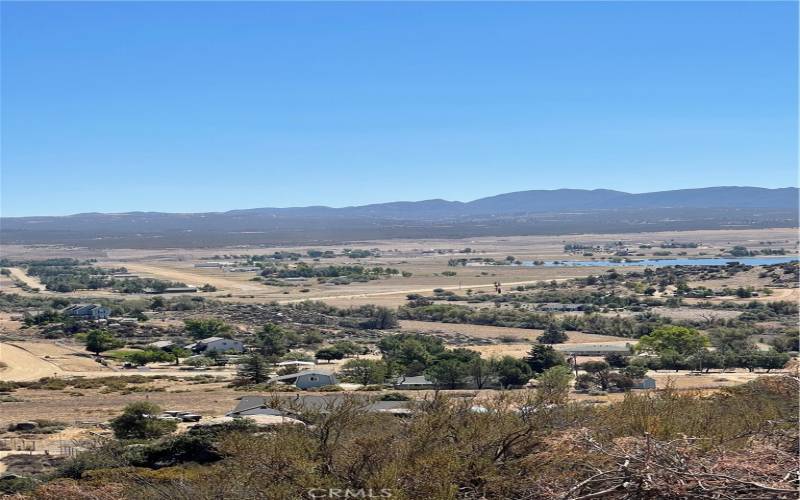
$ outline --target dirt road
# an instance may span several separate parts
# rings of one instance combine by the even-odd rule
[[[220,271],[193,268],[189,269],[184,269],[172,267],[166,267],[135,262],[125,262],[121,264],[127,268],[129,272],[140,274],[147,274],[159,279],[182,282],[191,286],[200,286],[207,283],[221,290],[235,290],[247,292],[264,291],[265,286],[251,284],[246,281],[214,275]]]
[[[53,293],[46,290],[44,285],[40,281],[38,278],[27,275],[24,270],[19,268],[13,267],[8,269],[9,270],[13,278],[22,282],[34,289],[38,288],[41,292],[48,293]]]
[[[370,292],[357,294],[317,296],[278,301],[279,304],[286,304],[297,303],[312,300],[317,300],[321,301],[328,300],[369,298],[374,297],[400,295],[405,295],[413,293],[430,293],[432,289],[430,286],[426,288],[422,288],[376,292]],[[558,278],[556,279],[519,281],[517,282],[501,283],[502,289],[507,289],[511,287],[536,283],[544,281],[548,282],[553,281],[559,282],[568,280],[573,278]],[[484,284],[470,285],[467,287],[459,285],[434,287],[444,290],[458,290],[466,288],[474,289],[485,288],[493,289],[495,285],[491,283]]]

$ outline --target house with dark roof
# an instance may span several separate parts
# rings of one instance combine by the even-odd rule
[[[70,317],[87,320],[93,320],[106,319],[110,316],[111,312],[109,308],[96,304],[74,304],[62,310],[62,313]]]

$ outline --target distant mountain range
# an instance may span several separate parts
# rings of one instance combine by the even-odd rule
[[[318,206],[283,208],[260,208],[192,214],[137,212],[114,214],[89,213],[66,216],[0,218],[0,236],[4,243],[59,243],[95,246],[143,246],[138,240],[150,240],[145,246],[218,246],[222,244],[266,244],[320,242],[398,237],[452,237],[494,234],[553,234],[577,232],[612,232],[630,230],[656,230],[739,226],[754,227],[792,227],[797,225],[799,188],[711,187],[635,194],[605,189],[589,190],[568,189],[519,191],[463,202],[436,199],[413,202],[394,202],[337,208]]]

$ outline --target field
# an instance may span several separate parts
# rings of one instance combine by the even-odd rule
[[[59,299],[75,302],[103,301],[145,311],[148,321],[131,326],[115,326],[130,350],[158,339],[182,340],[185,319],[219,317],[233,326],[235,335],[250,343],[263,325],[277,317],[298,330],[319,329],[325,343],[349,339],[369,346],[364,359],[380,359],[375,345],[380,338],[398,333],[417,333],[440,338],[448,348],[468,348],[487,358],[525,358],[544,328],[400,318],[397,326],[383,331],[353,331],[353,326],[339,327],[336,319],[365,304],[395,309],[409,304],[409,298],[420,297],[445,307],[460,307],[473,311],[538,314],[539,302],[526,302],[538,293],[597,292],[610,296],[632,293],[634,286],[578,286],[574,278],[609,275],[613,267],[558,267],[507,265],[451,265],[453,259],[491,259],[498,262],[608,259],[625,247],[638,259],[658,257],[715,257],[738,245],[754,251],[782,248],[795,255],[798,247],[797,232],[790,228],[684,232],[454,239],[362,241],[337,246],[192,248],[163,250],[71,248],[51,246],[2,246],[2,258],[18,262],[0,276],[0,291],[32,301]],[[246,393],[229,386],[236,375],[235,365],[196,371],[182,369],[168,362],[152,363],[141,369],[124,368],[120,359],[105,355],[103,364],[93,358],[76,337],[44,325],[27,325],[21,320],[37,306],[16,307],[9,301],[0,312],[0,381],[33,384],[46,377],[56,381],[46,387],[21,387],[0,398],[0,426],[41,418],[66,422],[67,429],[48,437],[37,436],[38,445],[54,453],[64,440],[86,435],[81,425],[98,425],[116,416],[126,404],[145,399],[167,409],[197,412],[205,418],[223,415]],[[686,285],[730,293],[701,298],[685,298],[679,305],[663,303],[676,293],[673,284],[645,295],[640,291],[633,295],[663,302],[648,309],[651,314],[679,324],[716,325],[739,321],[751,301],[768,304],[778,301],[797,302],[800,297],[796,282],[775,280],[776,273],[755,267],[717,277],[692,274]],[[107,269],[123,267],[137,277],[211,287],[206,292],[160,295],[167,301],[184,301],[193,307],[150,309],[155,295],[116,292],[108,288],[63,292],[49,291],[37,277],[26,274],[25,262],[69,256]],[[250,256],[272,255],[277,252],[297,257],[269,261],[267,267],[291,272],[303,261],[313,266],[396,268],[397,273],[336,284],[330,279],[285,280],[260,277],[260,270],[232,271],[251,262]],[[710,392],[765,376],[764,370],[736,369],[699,373],[688,370],[649,370],[658,388]],[[636,344],[636,339],[569,329],[562,348],[588,344],[619,347]],[[752,339],[762,350],[787,330],[787,316],[769,316],[751,323],[760,330]],[[592,313],[599,319],[636,321],[641,310],[599,304]],[[306,301],[320,301],[339,310],[322,323],[315,323],[315,313],[299,307]],[[572,400],[605,403],[621,400],[623,393],[588,394],[574,391]],[[587,252],[566,253],[567,244],[609,248]],[[337,372],[344,360],[318,364],[318,371]],[[313,260],[308,250],[329,251],[335,256]],[[58,381],[96,380],[78,389]],[[345,248],[369,251],[369,256],[350,258]],[[642,273],[643,267],[616,268],[617,273]],[[498,391],[482,389],[469,394],[490,398]],[[212,261],[228,264],[220,268],[195,267]],[[571,314],[557,311],[547,317],[564,320]],[[430,396],[429,391],[411,391],[411,398]],[[755,291],[752,297],[736,296],[738,289]],[[146,376],[126,385],[122,377]],[[296,352],[313,356],[314,350],[306,346]],[[588,355],[579,361],[602,360]],[[92,432],[108,432],[94,426]]]
[[[510,255],[522,261],[575,259],[590,260],[582,255],[565,255],[564,244],[577,242],[587,245],[601,245],[619,241],[643,254],[642,258],[653,257],[663,242],[698,242],[699,247],[680,249],[686,257],[699,256],[711,257],[720,254],[719,249],[740,245],[753,249],[772,247],[797,252],[797,232],[792,229],[758,229],[621,234],[541,236],[407,241],[400,240],[353,242],[345,246],[229,248],[151,250],[108,249],[68,249],[68,255],[79,259],[96,259],[100,267],[123,267],[141,277],[183,282],[195,286],[210,284],[218,289],[202,295],[226,301],[245,302],[323,300],[337,307],[370,303],[392,307],[403,304],[406,294],[428,292],[433,288],[458,291],[470,289],[477,291],[492,290],[496,281],[506,288],[540,281],[561,280],[605,272],[608,268],[565,268],[513,266],[449,267],[448,260],[467,256],[502,260]],[[397,276],[346,285],[321,284],[312,279],[289,286],[270,286],[252,280],[257,272],[232,272],[221,269],[198,268],[194,266],[220,255],[263,255],[279,251],[304,253],[310,248],[340,252],[344,247],[378,249],[381,256],[356,259],[341,257],[321,260],[320,265],[336,264],[391,267],[412,274],[408,277]],[[60,247],[7,245],[2,247],[2,256],[9,259],[39,259],[65,256],[67,249]],[[77,291],[59,295],[74,297],[112,297],[120,294],[101,291]],[[35,278],[25,276],[22,270],[11,268],[12,276],[30,286],[41,288]],[[738,276],[730,285],[759,284],[758,276]],[[0,283],[4,290],[27,293],[15,287],[12,281],[4,277]],[[473,249],[471,254],[454,253],[465,248]],[[446,271],[456,272],[454,276],[441,275]],[[648,249],[637,249],[642,245],[654,245]],[[674,257],[680,250],[671,250]]]

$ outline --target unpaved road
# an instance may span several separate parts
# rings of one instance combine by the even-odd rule
[[[279,304],[286,304],[297,303],[312,300],[320,300],[318,301],[341,299],[352,299],[399,295],[404,295],[414,293],[431,293],[431,286],[425,288],[421,288],[402,290],[395,290],[379,292],[370,292],[357,294],[317,296],[278,301]],[[541,279],[515,282],[501,283],[501,287],[504,289],[511,287],[536,283],[544,281],[548,282],[553,281],[559,282],[568,280],[573,278]],[[459,285],[434,287],[444,290],[458,290],[468,288],[472,289],[481,288],[494,288],[495,284],[490,283],[486,284],[481,284],[465,286]]]
[[[254,285],[242,280],[233,279],[207,273],[218,272],[202,269],[192,268],[191,270],[172,267],[166,267],[127,261],[122,263],[131,273],[152,275],[152,277],[165,280],[182,282],[191,286],[201,286],[207,283],[217,288],[221,291],[226,290],[234,290],[250,292],[257,291],[264,291],[265,287],[262,285]]]
[[[46,290],[44,285],[40,281],[38,278],[27,275],[24,270],[12,266],[9,270],[13,278],[22,282],[32,288],[38,288],[41,292],[48,293],[53,293]]]

